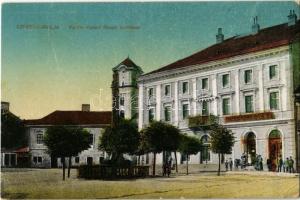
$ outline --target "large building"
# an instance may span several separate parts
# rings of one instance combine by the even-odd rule
[[[43,140],[46,131],[48,127],[53,126],[59,125],[70,126],[74,127],[75,126],[82,127],[90,133],[90,148],[80,153],[77,157],[73,157],[72,164],[75,166],[81,164],[85,164],[89,163],[98,164],[106,156],[105,152],[98,150],[99,138],[100,134],[104,131],[105,128],[111,125],[111,117],[112,113],[109,111],[104,111],[100,112],[90,111],[90,104],[82,104],[82,111],[55,111],[44,117],[40,119],[30,120],[26,120],[25,123],[29,137],[29,152],[31,156],[31,167],[57,167],[61,165],[60,159],[53,157],[47,153],[47,148],[44,143]]]
[[[251,158],[258,154],[262,156],[264,160],[271,159],[274,168],[280,155],[284,158],[292,156],[295,160],[297,155],[296,146],[296,135],[294,96],[294,90],[300,82],[300,66],[299,62],[300,48],[300,24],[295,13],[291,11],[288,17],[288,23],[261,29],[256,17],[250,29],[250,34],[238,35],[225,39],[220,27],[217,32],[215,44],[199,52],[141,76],[138,81],[139,91],[139,117],[138,121],[140,129],[144,128],[153,120],[162,120],[179,127],[183,133],[200,138],[206,146],[202,152],[190,157],[191,163],[200,163],[204,162],[217,163],[217,156],[209,150],[210,137],[209,130],[203,128],[211,119],[210,115],[217,116],[220,123],[234,132],[236,139],[231,156],[226,154],[224,159],[240,159],[243,153],[248,154],[250,164]],[[158,163],[163,161],[162,154],[157,158]],[[185,161],[182,156],[181,162]]]

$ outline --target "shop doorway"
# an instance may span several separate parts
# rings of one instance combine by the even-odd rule
[[[269,136],[269,158],[271,162],[271,169],[272,171],[276,171],[277,163],[279,159],[282,155],[282,141],[280,131],[276,130],[272,130]]]
[[[254,161],[256,156],[256,135],[252,132],[250,132],[246,134],[245,139],[244,152],[246,153],[248,160],[245,162],[248,162],[248,164],[254,165]]]

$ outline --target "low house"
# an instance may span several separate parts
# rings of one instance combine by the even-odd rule
[[[78,126],[83,128],[90,133],[90,148],[80,153],[77,157],[73,157],[72,164],[74,166],[81,164],[85,164],[89,163],[98,164],[105,156],[105,152],[98,150],[99,137],[106,127],[110,126],[111,122],[111,111],[90,111],[90,106],[87,104],[82,104],[82,111],[55,111],[44,117],[40,119],[30,120],[26,120],[25,124],[29,138],[29,151],[31,155],[31,167],[43,167],[47,168],[52,167],[59,167],[61,164],[59,159],[52,157],[47,152],[47,148],[44,144],[43,139],[45,134],[48,127],[53,126],[59,125],[70,126]]]

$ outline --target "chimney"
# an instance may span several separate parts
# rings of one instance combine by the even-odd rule
[[[82,111],[84,111],[89,112],[90,110],[90,104],[82,104]]]
[[[224,40],[224,35],[222,33],[222,28],[218,28],[218,34],[216,36],[216,41],[217,45],[218,43],[222,43]]]
[[[296,24],[297,20],[297,15],[296,15],[294,10],[290,10],[290,12],[288,16],[288,26],[291,26]]]
[[[256,15],[253,19],[254,22],[252,26],[252,33],[256,34],[257,33],[259,32],[260,27],[258,23],[258,18]]]

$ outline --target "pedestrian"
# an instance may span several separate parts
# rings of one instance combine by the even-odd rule
[[[226,159],[225,164],[226,171],[228,171],[228,161]]]
[[[267,160],[268,171],[271,171],[272,167],[271,159],[269,157]]]
[[[259,164],[260,166],[260,170],[263,171],[263,159],[261,155],[260,156]]]
[[[231,157],[229,163],[230,171],[232,171],[233,166],[233,162]]]
[[[284,163],[284,172],[289,172],[289,158],[287,157]]]
[[[280,172],[281,172],[283,163],[283,159],[282,161],[281,155],[280,158],[278,160],[277,165],[278,167],[277,171]]]
[[[290,156],[289,163],[289,171],[290,173],[294,173],[294,159],[293,161],[292,156]]]

